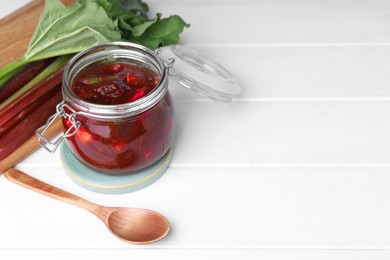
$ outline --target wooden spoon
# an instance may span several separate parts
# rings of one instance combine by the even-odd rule
[[[95,204],[63,190],[38,180],[18,170],[11,168],[4,173],[5,177],[9,180],[24,187],[46,195],[75,205],[85,209],[94,214],[101,219],[112,233],[120,239],[135,244],[146,244],[155,242],[165,237],[169,231],[169,224],[166,218],[157,212],[145,209],[133,208],[111,207],[107,207]]]

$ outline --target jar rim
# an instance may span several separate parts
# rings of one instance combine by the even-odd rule
[[[64,102],[71,103],[71,106],[74,107],[78,114],[83,114],[91,117],[100,118],[123,118],[141,113],[152,107],[160,101],[166,93],[168,85],[168,65],[159,57],[157,53],[141,45],[127,42],[108,42],[91,47],[75,55],[69,62],[64,69],[62,80],[62,90]],[[72,82],[77,74],[84,68],[104,58],[107,55],[112,55],[116,58],[129,58],[129,60],[138,60],[147,65],[153,66],[159,75],[160,79],[158,84],[149,94],[131,102],[112,105],[108,105],[98,104],[86,101],[77,96],[71,89]],[[85,66],[80,68],[77,66]],[[76,70],[78,67],[79,71]]]

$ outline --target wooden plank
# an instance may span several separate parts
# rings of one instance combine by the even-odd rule
[[[260,250],[310,249],[365,250],[374,249],[389,250],[390,236],[390,227],[387,223],[390,216],[390,204],[382,198],[390,197],[388,168],[202,168],[170,168],[163,177],[149,187],[133,193],[113,196],[90,192],[72,183],[59,167],[28,169],[29,174],[95,202],[105,205],[151,208],[162,213],[170,220],[172,227],[170,235],[164,241],[144,247],[150,249],[179,249],[187,248],[227,250],[233,248]],[[1,182],[0,197],[6,197],[12,194],[12,200],[0,200],[0,234],[1,248],[45,248],[58,249],[93,248],[130,249],[139,247],[119,241],[108,232],[101,221],[89,213],[76,207],[33,192],[16,185],[0,177]]]
[[[41,12],[43,8],[44,0],[37,0],[30,3],[6,17],[0,20],[0,34],[6,37],[1,37],[0,46],[0,67],[22,56],[27,48],[29,41],[37,23]]]
[[[390,14],[390,2],[385,0],[364,0],[357,3],[353,1],[324,1],[320,0],[310,1],[302,0],[254,1],[230,1],[197,1],[171,1],[167,2],[157,1],[150,2],[151,14],[159,12],[166,16],[173,14],[180,14],[191,26],[184,34],[183,43],[197,45],[236,45],[249,46],[259,44],[303,44],[374,43],[390,43],[390,36],[388,29],[388,18]]]
[[[351,259],[358,260],[366,260],[370,259],[381,260],[387,260],[390,256],[390,250],[328,250],[324,249],[296,250],[264,250],[242,249],[233,248],[231,249],[192,249],[185,248],[177,249],[144,249],[140,248],[136,249],[120,250],[103,248],[98,250],[94,249],[58,249],[54,250],[36,249],[0,250],[0,256],[4,256],[4,259],[10,260],[13,259],[31,259],[50,260],[55,259],[62,260],[82,258],[87,259],[92,256],[98,256],[98,259],[117,258],[122,259],[129,258],[129,256],[139,259],[148,259],[152,260],[163,259],[184,259],[188,260],[209,259],[215,259],[234,260],[242,258],[248,260],[268,259],[269,260],[314,260],[330,260],[328,259],[339,260]]]
[[[36,26],[38,22],[40,13],[42,12],[44,5],[44,0],[36,0],[31,2],[19,9],[0,20],[0,35],[3,35],[0,39],[0,67],[22,56],[26,50],[31,37]],[[68,4],[74,2],[74,0],[63,0],[63,3]]]
[[[337,102],[240,102],[227,104],[211,103],[176,103],[177,134],[173,163],[184,166],[202,167],[225,166],[237,167],[299,165],[332,165],[386,164],[390,163],[388,155],[390,151],[389,126],[387,119],[390,115],[390,104],[386,102]]]
[[[390,151],[389,125],[387,120],[390,116],[390,102],[344,102],[241,102],[227,103],[201,102],[175,102],[176,132],[172,164],[176,167],[288,167],[305,166],[309,167],[350,166],[371,166],[390,165],[389,155]],[[51,155],[42,150],[41,156],[34,156],[24,161],[22,165],[32,167],[49,167],[61,164],[58,154]]]
[[[280,100],[304,101],[324,98],[328,100],[336,100],[340,98],[348,98],[345,100],[368,100],[390,98],[390,88],[388,87],[390,80],[389,66],[390,62],[386,57],[390,56],[390,45],[388,46],[269,46],[254,46],[245,48],[236,46],[197,46],[193,48],[221,64],[231,72],[242,87],[242,95],[236,100],[263,100],[267,101]],[[206,100],[199,95],[195,95],[179,86],[174,85],[174,80],[172,80],[171,92],[177,100],[183,101]]]

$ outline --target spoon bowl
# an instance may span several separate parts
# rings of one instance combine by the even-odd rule
[[[94,214],[102,220],[110,231],[113,234],[120,239],[133,244],[149,244],[163,239],[169,233],[169,222],[164,216],[157,212],[151,210],[138,208],[108,207],[95,204],[75,195],[53,186],[36,179],[18,170],[11,168],[4,173],[5,177],[9,180],[15,183],[40,193],[69,203],[85,209]]]
[[[109,229],[114,235],[123,240],[128,241],[133,241],[133,243],[149,243],[157,241],[164,237],[168,234],[169,230],[169,224],[165,217],[158,213],[153,211],[144,209],[128,208],[117,208],[112,211],[107,220],[107,225]]]

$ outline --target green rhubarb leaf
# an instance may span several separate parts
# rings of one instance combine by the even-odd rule
[[[149,8],[147,4],[141,0],[119,0],[120,3],[124,8],[125,9],[134,13],[141,16],[147,17],[147,13],[149,10]]]
[[[133,35],[140,36],[146,29],[136,27],[142,25],[145,27],[150,26],[149,24],[153,23],[153,21],[149,21],[147,16],[148,8],[147,4],[139,0],[96,0],[97,3],[105,9],[109,17],[118,22],[118,26],[121,31],[123,37],[128,37],[129,35]],[[86,1],[88,0],[81,0]]]
[[[147,29],[159,20],[159,14],[154,20],[148,21],[141,24],[137,25],[132,28],[132,36],[137,37],[143,36],[141,35],[144,34]]]
[[[155,18],[151,19],[148,18],[147,13],[149,9],[146,3],[144,3],[140,0],[96,0],[106,11],[107,13],[113,20],[118,21],[118,26],[122,34],[122,40],[138,43],[154,49],[161,45],[166,45],[177,44],[179,41],[179,36],[185,27],[189,26],[181,17],[176,15],[161,19],[161,14],[157,14]]]
[[[161,46],[171,45],[179,43],[180,38],[179,36],[185,28],[191,26],[185,22],[180,16],[174,15],[164,19],[160,19],[160,15],[157,15],[157,21],[147,28],[143,34],[139,37],[134,37],[134,41],[138,42],[152,49],[155,49]],[[133,39],[129,39],[130,41]]]
[[[67,54],[74,53],[81,51],[88,47],[101,43],[112,41],[117,41],[121,39],[121,34],[117,28],[117,24],[108,16],[105,10],[94,1],[80,1],[68,7],[64,5],[58,0],[46,0],[45,8],[42,13],[37,27],[31,39],[28,49],[23,58],[30,61]]]
[[[135,16],[142,17],[147,19],[147,13],[149,10],[148,5],[140,0],[95,0],[99,5],[103,7],[111,18],[115,20],[119,18],[131,18]],[[81,1],[89,1],[87,0],[78,0]]]

